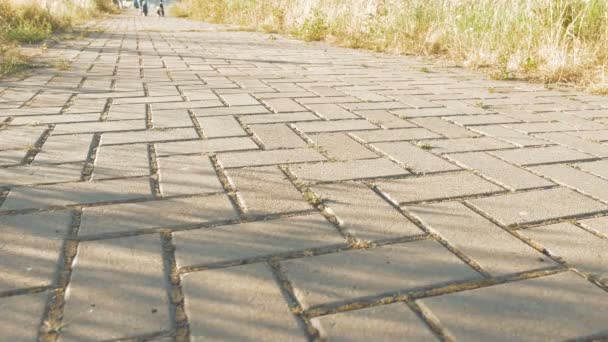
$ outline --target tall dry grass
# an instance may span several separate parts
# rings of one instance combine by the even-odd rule
[[[118,9],[113,5],[111,0],[92,0],[89,6],[79,5],[87,2],[64,1],[61,11],[47,9],[34,0],[16,3],[9,0],[0,0],[0,75],[16,72],[38,66],[28,56],[22,53],[19,48],[19,44],[33,44],[42,42],[52,37],[53,33],[70,29],[74,26],[87,20],[105,13],[116,13]]]
[[[346,46],[384,51],[433,55],[446,57],[470,67],[484,69],[495,78],[502,79],[521,77],[552,83],[564,82],[585,85],[608,83],[608,0],[369,0],[365,1],[325,0],[183,0],[172,8],[173,14],[212,22],[237,24],[262,30],[290,33],[307,40],[330,40]]]

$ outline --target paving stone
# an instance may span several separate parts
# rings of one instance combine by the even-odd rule
[[[412,95],[395,95],[394,98],[400,102],[406,104],[411,107],[416,109],[425,108],[431,108],[442,107],[442,105],[426,100],[424,98]]]
[[[48,292],[42,292],[38,293],[18,295],[4,298],[0,298],[0,317],[2,317],[2,324],[0,324],[0,336],[8,341],[13,341],[17,342],[24,341],[36,341],[38,336],[38,332],[49,294]]]
[[[419,205],[407,205],[407,211],[417,218],[427,227],[438,233],[452,245],[477,262],[482,269],[494,276],[504,275],[548,267],[555,265],[551,260],[516,238],[501,228],[476,213],[460,202],[444,202],[435,204]]]
[[[79,122],[94,122],[99,120],[99,113],[93,113],[91,114],[68,114],[28,116],[17,117],[11,121],[11,125],[30,125],[53,124],[57,124]]]
[[[118,132],[104,133],[102,136],[102,144],[105,145],[118,144],[139,143],[154,142],[171,141],[189,139],[198,139],[199,137],[195,130],[192,128],[177,128],[175,129],[151,130],[131,132],[125,134],[122,132]]]
[[[192,156],[172,156],[160,158],[158,160],[160,177],[159,178],[160,188],[163,195],[168,196],[194,194],[222,192],[223,187],[209,158],[205,156],[194,155]]]
[[[307,146],[306,142],[285,124],[268,124],[266,125],[251,125],[250,127],[253,133],[257,136],[267,149],[290,148],[306,147]]]
[[[589,229],[591,229],[602,234],[607,237],[608,237],[608,216],[604,216],[602,217],[587,219],[579,221],[580,224],[585,227]]]
[[[420,302],[440,320],[443,327],[458,340],[527,341],[568,340],[605,332],[606,324],[604,317],[608,312],[607,293],[569,271],[559,274],[514,282],[424,299]]]
[[[520,123],[504,125],[508,127],[524,133],[533,133],[552,132],[573,131],[577,129],[567,124],[559,122],[541,122],[539,123]]]
[[[339,162],[328,162],[311,164],[297,165],[292,166],[291,169],[299,179],[308,182],[316,182],[337,181],[357,179],[374,178],[396,176],[409,174],[409,172],[403,169],[396,164],[385,158],[358,160]]]
[[[347,103],[343,104],[344,107],[350,110],[356,111],[363,110],[387,109],[409,108],[409,106],[399,102],[389,101],[385,102],[367,102]]]
[[[544,145],[548,143],[543,140],[514,130],[509,128],[498,125],[490,125],[486,126],[481,126],[470,128],[481,133],[485,135],[499,139],[513,144],[517,146],[523,147]]]
[[[374,241],[423,234],[424,232],[368,187],[362,184],[351,182],[331,184],[314,186],[312,190],[322,199],[325,206],[336,215],[342,228],[352,234],[357,238],[367,241]]]
[[[595,130],[608,129],[608,126],[602,124],[598,122],[593,121],[580,118],[571,114],[563,112],[551,112],[549,113],[540,114],[551,119],[552,120],[556,120],[560,122],[568,124],[571,128],[571,130]]]
[[[192,127],[193,123],[187,111],[188,110],[180,109],[178,110],[157,110],[152,113],[152,120],[154,129],[160,129],[182,127]]]
[[[2,210],[11,210],[37,208],[43,208],[51,206],[58,206],[78,204],[89,204],[103,202],[135,199],[138,198],[146,198],[151,196],[150,182],[148,177],[126,179],[108,180],[96,182],[86,182],[66,183],[34,187],[21,187],[12,189],[8,196],[0,208]]]
[[[568,110],[566,113],[574,115],[578,117],[589,119],[599,118],[603,118],[608,117],[608,110],[602,109],[598,109],[600,110]]]
[[[556,224],[528,229],[524,230],[521,234],[529,238],[538,243],[548,250],[553,255],[557,256],[578,270],[592,275],[604,283],[608,284],[608,259],[605,254],[608,247],[608,239],[600,238],[570,223],[565,222]]]
[[[294,124],[298,129],[306,133],[325,132],[335,132],[342,131],[363,130],[375,129],[379,128],[365,120],[338,120],[340,121],[320,122],[301,122]]]
[[[230,106],[240,106],[255,105],[259,105],[259,102],[254,98],[250,95],[246,93],[242,93],[240,94],[221,94],[220,97]]]
[[[607,210],[607,206],[585,196],[565,188],[555,188],[557,189],[540,190],[476,199],[468,200],[468,202],[499,222],[504,225],[509,226],[522,224],[539,222],[582,215],[587,215]]]
[[[319,120],[320,118],[312,113],[308,112],[299,112],[295,113],[268,114],[252,115],[244,116],[239,119],[245,124],[253,124],[274,123],[289,122],[312,121]]]
[[[395,304],[384,305],[318,317],[312,319],[313,324],[320,327],[321,336],[332,341],[395,341],[403,339],[406,335],[408,340],[413,341],[438,341],[433,333],[418,316],[403,303],[393,303]]]
[[[92,178],[96,180],[101,179],[150,175],[148,151],[147,146],[143,144],[137,145],[127,145],[105,146],[100,146],[97,151],[97,156],[95,162],[94,172]]]
[[[444,139],[439,139],[419,142],[423,145],[429,145],[434,153],[439,154],[462,152],[485,151],[513,148],[516,146],[490,137],[479,137],[477,138],[466,138]]]
[[[545,187],[554,185],[553,183],[521,168],[514,166],[499,159],[482,152],[473,152],[469,153],[461,153],[449,155],[447,157],[459,164],[476,171],[511,190],[522,190],[540,187]]]
[[[83,162],[86,161],[93,138],[93,136],[89,134],[83,135],[76,135],[60,136],[50,135],[42,147],[41,151],[37,154],[32,164],[33,165],[37,165],[53,163]]]
[[[560,163],[582,161],[593,159],[593,156],[561,146],[549,146],[551,147],[524,148],[511,150],[495,151],[489,153],[508,162],[518,165],[530,165],[552,163]]]
[[[135,130],[141,130],[146,128],[144,121],[136,120],[125,120],[123,121],[90,122],[58,124],[53,131],[53,135],[62,134],[74,134],[85,133],[108,132],[115,132]]]
[[[126,232],[143,229],[173,227],[214,222],[220,222],[238,219],[236,212],[226,195],[220,194],[210,196],[179,198],[144,202],[108,205],[84,208],[79,233],[82,236],[107,233]]]
[[[220,117],[207,117],[199,118],[200,124],[206,137],[211,138],[221,137],[238,136],[247,135],[247,134],[240,125],[235,119],[234,117],[228,116],[224,116]]]
[[[471,196],[494,193],[503,191],[503,189],[495,185],[472,173],[466,172],[432,175],[394,180],[379,181],[375,183],[384,192],[388,194],[391,198],[399,203],[419,202],[460,197]]]
[[[278,98],[274,99],[267,99],[263,101],[267,106],[271,108],[273,112],[277,113],[286,112],[297,112],[308,111],[304,107],[297,103],[293,100],[288,98]]]
[[[270,113],[270,111],[265,107],[261,105],[254,105],[252,106],[221,107],[211,108],[192,109],[196,116],[200,117],[215,116],[238,115],[263,114]]]
[[[218,154],[218,158],[223,167],[230,168],[234,167],[255,166],[296,163],[308,162],[325,160],[325,158],[315,150],[307,148],[303,148],[299,149],[293,149],[266,151],[235,152],[229,153],[222,153]]]
[[[558,183],[600,200],[604,202],[608,202],[608,180],[605,180],[563,164],[557,164],[553,165],[546,165],[529,168],[537,173],[549,178]]]
[[[351,160],[358,159],[377,158],[378,155],[365,147],[344,133],[323,133],[321,134],[313,134],[309,135],[310,139],[337,160]]]
[[[379,295],[390,292],[402,292],[423,287],[435,286],[448,282],[479,279],[479,275],[437,242],[425,240],[362,250],[354,250],[311,257],[288,260],[281,263],[288,278],[292,283],[296,295],[305,308],[364,297]]]
[[[0,292],[18,289],[53,285],[55,281],[56,272],[60,259],[63,241],[67,234],[71,224],[71,214],[67,211],[56,211],[54,212],[0,216],[0,267],[0,271],[3,275],[0,279]],[[0,298],[0,309],[2,306],[2,302],[5,298]]]
[[[16,185],[33,185],[50,183],[79,181],[81,177],[81,173],[83,169],[83,163],[74,163],[70,164],[56,164],[52,165],[46,164],[42,164],[34,166],[30,165],[18,166],[6,168],[0,168],[0,187],[8,187]]]
[[[347,119],[356,119],[360,118],[356,115],[335,104],[308,104],[307,107],[318,115],[328,120]]]
[[[608,157],[608,145],[606,145],[590,141],[565,133],[546,133],[542,134],[537,134],[538,137],[545,139],[558,144],[563,145],[576,150],[596,156],[601,157]]]
[[[429,117],[437,117],[453,115],[457,115],[466,114],[461,111],[456,111],[448,108],[442,107],[436,108],[429,108],[407,109],[394,109],[390,111],[404,118]]]
[[[163,271],[162,248],[159,235],[146,235],[114,239],[84,242],[80,243],[78,253],[67,292],[63,321],[70,322],[61,329],[61,341],[103,340],[115,339],[171,329],[169,310],[169,303]]]
[[[299,103],[304,105],[311,104],[334,103],[350,103],[359,102],[359,99],[351,96],[342,96],[338,97],[316,97],[300,98],[294,99]]]
[[[371,145],[384,153],[385,153],[391,158],[405,165],[414,172],[418,173],[439,172],[444,171],[459,170],[459,167],[428,152],[419,147],[413,145],[407,142],[391,142],[389,143],[378,143]]]
[[[581,137],[588,140],[602,142],[608,141],[608,130],[598,130],[596,131],[584,131],[572,132],[571,134]]]
[[[497,124],[515,123],[520,120],[515,119],[499,114],[486,114],[484,115],[469,115],[455,116],[451,116],[447,118],[448,120],[464,126],[482,125]]]
[[[211,228],[185,231],[175,233],[174,237],[178,267],[246,259],[287,252],[300,251],[311,248],[340,244],[345,243],[345,239],[338,233],[337,229],[316,212],[308,215],[255,222],[251,222]],[[206,252],[201,254],[201,249]]]
[[[416,127],[413,124],[385,110],[367,110],[355,112],[359,115],[365,117],[369,121],[386,129],[397,128],[407,128]]]
[[[113,103],[117,105],[125,104],[148,103],[174,102],[182,102],[183,100],[181,96],[177,96],[161,96],[143,97],[123,98],[119,98],[115,99]]]
[[[156,143],[157,153],[159,157],[178,154],[210,153],[215,152],[235,151],[246,150],[259,149],[258,145],[248,137],[231,137],[227,138],[222,138],[174,142]]]
[[[247,214],[253,216],[265,215],[279,213],[311,210],[312,206],[306,202],[302,195],[280,169],[274,165],[268,167],[246,168],[227,171],[228,177],[236,188],[240,196],[244,203]]]
[[[184,276],[183,285],[186,301],[185,306],[193,341],[226,340],[308,341],[305,332],[291,311],[288,304],[269,267],[264,264],[250,265],[191,273]]]
[[[424,128],[407,128],[403,129],[377,130],[364,131],[352,133],[353,135],[362,140],[370,143],[373,142],[399,141],[416,140],[436,138],[441,138],[441,136]]]
[[[28,150],[24,149],[20,149],[18,150],[10,150],[0,151],[0,166],[5,166],[16,165],[21,164],[23,160],[26,156]]]
[[[412,122],[421,127],[426,128],[445,137],[450,138],[457,138],[476,137],[480,135],[463,127],[462,127],[449,122],[440,118],[432,117],[430,118],[417,118],[410,120]]]

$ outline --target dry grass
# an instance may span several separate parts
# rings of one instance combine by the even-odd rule
[[[271,32],[291,33],[304,40],[330,40],[344,46],[399,53],[411,53],[445,57],[465,66],[484,70],[495,79],[523,78],[551,83],[566,83],[580,85],[608,84],[608,0],[371,0],[363,2],[356,1],[326,0],[184,0],[170,8],[173,15],[220,23],[229,23]]]
[[[77,7],[73,2],[65,1],[65,9],[52,11],[43,7],[36,1],[27,2],[16,5],[9,0],[0,0],[0,75],[4,75],[23,71],[41,66],[41,64],[35,63],[31,57],[23,54],[19,48],[19,44],[36,44],[50,40],[55,32],[70,31],[74,26],[91,18],[107,13],[116,13],[118,9],[113,5],[111,0],[92,0],[92,7]],[[69,34],[62,37],[76,38]],[[43,50],[46,44],[42,43]]]

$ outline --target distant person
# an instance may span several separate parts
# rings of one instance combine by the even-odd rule
[[[134,0],[133,2],[133,6],[135,9],[139,9],[140,7],[140,5],[139,0]]]
[[[160,0],[160,2],[157,9],[157,14],[159,17],[163,17],[165,16],[163,0]]]
[[[146,0],[142,0],[141,6],[142,10],[142,14],[145,16],[149,15],[148,14],[148,1]]]

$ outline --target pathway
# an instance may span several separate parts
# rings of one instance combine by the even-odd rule
[[[5,79],[0,85],[0,341],[77,341],[131,339],[139,341],[220,340],[290,341],[324,339],[331,341],[506,340],[556,341],[608,337],[608,98],[571,91],[550,90],[520,82],[491,81],[466,69],[433,66],[418,59],[306,43],[275,35],[247,32],[187,20],[124,15],[103,21],[88,38],[60,42],[44,56],[71,61],[68,70],[42,69],[23,79]]]

